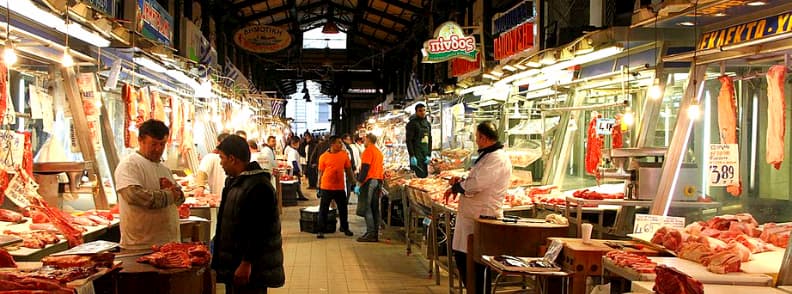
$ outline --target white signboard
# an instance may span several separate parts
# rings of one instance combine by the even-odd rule
[[[596,133],[599,135],[610,135],[612,134],[612,130],[616,123],[616,120],[612,118],[598,118],[596,121],[595,129],[596,127]]]
[[[685,217],[677,217],[641,214],[636,214],[635,218],[634,227],[634,233],[653,233],[657,230],[664,226],[680,229],[684,229],[685,225]]]
[[[711,144],[709,156],[710,160],[709,166],[710,178],[710,186],[726,186],[739,184],[739,163],[738,144]]]

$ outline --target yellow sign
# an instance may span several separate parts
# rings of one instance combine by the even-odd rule
[[[723,46],[737,44],[749,41],[761,39],[789,32],[792,32],[792,12],[788,12],[782,14],[776,15],[745,23],[732,26],[726,28],[705,33],[702,36],[697,47],[700,50],[716,49]]]
[[[288,31],[278,27],[263,25],[251,25],[238,30],[234,35],[234,40],[237,45],[243,49],[256,53],[271,53],[276,52],[288,47],[291,42],[292,38]]]

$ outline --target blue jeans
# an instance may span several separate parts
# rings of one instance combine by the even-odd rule
[[[369,179],[361,188],[361,193],[364,194],[367,199],[367,207],[365,208],[364,217],[366,224],[366,234],[374,234],[376,237],[378,233],[380,215],[379,206],[379,197],[382,184],[381,180],[373,179]]]

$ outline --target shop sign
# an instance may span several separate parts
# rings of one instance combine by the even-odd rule
[[[496,14],[492,22],[493,24],[493,35],[496,35],[511,29],[522,24],[527,21],[532,20],[535,15],[534,12],[534,6],[533,1],[525,1],[500,14]]]
[[[211,46],[209,41],[204,36],[199,28],[191,21],[185,19],[183,22],[184,33],[182,34],[183,38],[182,47],[180,51],[183,55],[185,57],[200,64],[213,65],[217,63],[217,53]]]
[[[166,9],[161,6],[154,0],[137,0],[138,6],[137,8],[138,18],[137,30],[144,36],[150,39],[158,41],[167,45],[171,45],[173,34],[173,17],[169,15]]]
[[[739,184],[739,161],[738,144],[711,144],[709,154],[710,186],[726,186]]]
[[[611,135],[613,127],[616,125],[616,120],[613,118],[597,118],[595,125],[596,133],[596,134],[601,135]]]
[[[707,32],[703,34],[698,45],[698,50],[716,49],[723,46],[737,44],[770,37],[790,32],[792,32],[792,11],[781,14],[728,27],[723,29]]]
[[[292,40],[291,35],[285,30],[279,27],[264,25],[251,25],[236,31],[234,35],[234,42],[240,47],[248,51],[256,53],[271,53],[279,51],[288,47]]]
[[[456,58],[460,58],[472,61],[475,61],[478,53],[475,37],[471,36],[465,36],[462,28],[454,22],[449,21],[442,24],[435,30],[433,39],[430,39],[425,42],[422,50],[423,58],[422,63],[436,63],[445,61]]]
[[[116,9],[114,0],[83,0],[93,8],[107,15],[111,16],[115,16],[115,9]]]
[[[494,56],[496,60],[502,60],[529,49],[533,48],[534,42],[534,28],[533,23],[528,22],[520,25],[512,30],[502,34],[494,40]]]
[[[634,229],[634,233],[638,234],[645,233],[649,233],[653,234],[659,229],[664,226],[677,229],[685,229],[685,218],[683,217],[662,216],[658,215],[636,214],[635,216]]]
[[[478,70],[481,68],[480,55],[482,54],[477,54],[475,61],[471,61],[464,59],[458,58],[460,59],[455,59],[451,60],[450,64],[451,68],[451,75],[454,77],[458,77]]]

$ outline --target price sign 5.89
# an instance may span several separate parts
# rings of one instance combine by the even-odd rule
[[[740,180],[739,175],[739,157],[737,144],[710,144],[710,161],[709,165],[710,179],[710,186],[726,186],[738,184]]]

